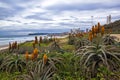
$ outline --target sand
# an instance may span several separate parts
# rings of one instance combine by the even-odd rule
[[[3,45],[1,46],[0,47],[0,51],[8,48],[8,45]]]
[[[111,36],[114,36],[118,38],[119,39],[115,39],[119,42],[120,42],[120,34],[111,34]]]
[[[8,47],[8,45],[3,45],[1,46],[0,44],[0,51],[3,50],[7,49]],[[55,36],[58,38],[64,38],[68,36],[69,35],[66,35],[62,36]],[[27,42],[26,40],[25,42]],[[23,43],[24,43],[24,42],[23,41]],[[8,44],[9,44],[9,43],[8,42]]]

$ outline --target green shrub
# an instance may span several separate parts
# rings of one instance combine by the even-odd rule
[[[15,55],[9,55],[5,57],[4,56],[1,66],[0,64],[0,69],[3,71],[10,72],[8,73],[16,72],[16,71],[20,72],[24,71],[25,67],[26,67],[26,63],[25,60],[22,59]]]
[[[116,52],[112,53],[108,51],[107,52],[106,46],[102,45],[98,45],[94,46],[84,46],[83,50],[82,48],[79,52],[77,52],[76,56],[81,56],[80,61],[80,65],[85,72],[84,73],[89,75],[89,78],[91,74],[91,77],[95,77],[97,73],[97,67],[98,69],[100,65],[102,65],[106,66],[109,70],[114,71],[120,71],[120,58],[118,57],[119,53],[114,53]]]

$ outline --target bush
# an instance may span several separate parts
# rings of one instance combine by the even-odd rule
[[[1,66],[0,64],[0,69],[3,71],[10,72],[8,73],[17,72],[15,71],[19,72],[23,72],[26,66],[26,64],[25,60],[22,59],[15,55],[9,55],[4,58],[3,59]]]

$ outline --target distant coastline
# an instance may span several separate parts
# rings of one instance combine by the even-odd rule
[[[69,32],[65,32],[63,33],[30,33],[27,35],[41,35],[54,36],[61,36],[69,34],[67,33]]]
[[[50,33],[30,33],[27,35],[48,35]]]

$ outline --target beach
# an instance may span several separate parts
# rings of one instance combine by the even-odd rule
[[[25,42],[33,40],[34,40],[34,37],[36,36],[32,36],[31,38],[30,36],[30,40],[29,39],[29,38],[24,38],[19,40],[18,39],[18,43],[21,43],[19,44],[24,43],[25,43]],[[7,44],[1,45],[0,46],[0,51],[3,50],[7,49],[9,45],[9,41]],[[61,36],[56,36],[56,38],[64,38],[68,36],[69,35],[65,35]],[[43,35],[42,37],[44,37]],[[16,39],[15,41],[17,41]],[[38,37],[39,37],[39,36],[38,35]],[[21,36],[21,38],[22,38],[22,37]],[[49,37],[48,36],[48,38],[49,38]],[[21,40],[21,41],[20,42],[20,40]],[[13,41],[12,40],[12,42],[13,42]]]
[[[8,44],[2,45],[0,45],[0,51],[8,48],[9,42]],[[114,36],[118,38],[117,40],[119,43],[120,39],[120,34],[111,34],[111,36]],[[68,36],[69,35],[66,35],[62,36],[55,36],[58,38],[64,38]],[[32,38],[29,40],[27,40],[20,43],[24,43],[28,41],[34,40],[34,37]],[[20,41],[19,40],[19,42],[20,42]]]
[[[8,48],[8,45],[3,45],[1,46],[0,47],[0,51]]]

